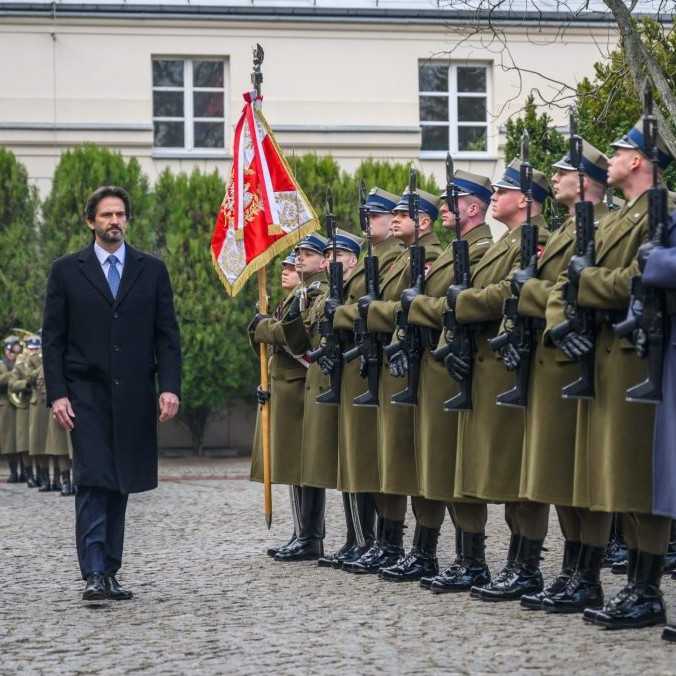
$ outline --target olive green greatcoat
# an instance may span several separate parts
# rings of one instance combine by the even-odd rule
[[[352,405],[353,399],[367,390],[366,380],[361,377],[359,359],[343,365],[339,415],[337,488],[342,491],[353,492],[377,492],[380,488],[380,479],[378,471],[377,426],[377,409],[372,407],[357,407]],[[334,328],[348,332],[352,331],[357,315],[357,300],[367,292],[363,259],[346,281],[345,292],[345,304],[338,308],[334,317]],[[379,277],[381,281],[390,266],[403,250],[403,245],[394,237],[373,246],[373,255],[378,256],[379,268]],[[351,347],[352,343],[348,342],[345,347]]]
[[[646,374],[646,364],[637,357],[631,343],[615,336],[609,321],[603,321],[597,332],[595,370],[595,398],[590,401],[580,402],[576,432],[576,460],[573,505],[606,512],[629,512],[650,513],[652,501],[652,442],[654,407],[625,402],[625,390],[643,380]],[[631,278],[639,271],[636,259],[637,248],[648,238],[647,192],[604,219],[596,232],[596,267],[585,270],[580,279],[578,300],[581,305],[601,311],[613,311],[622,317],[628,305]],[[561,296],[552,293],[547,309],[547,330],[563,319]],[[565,283],[566,272],[560,276],[558,287]]]
[[[337,483],[338,445],[338,405],[317,404],[316,398],[330,388],[330,378],[322,373],[319,364],[315,362],[309,366],[305,383],[300,466],[300,485],[322,488],[335,488]],[[307,351],[318,347],[320,342],[319,325],[324,316],[324,302],[329,288],[324,274],[320,296],[297,319],[281,323],[287,343],[294,354],[303,354]]]
[[[27,362],[27,355],[21,354],[17,359],[15,366],[10,375],[9,380],[9,391],[17,394],[23,393],[25,397],[27,392],[30,397],[31,384],[30,379],[31,374],[29,366]],[[16,435],[16,453],[29,453],[29,431],[30,427],[29,412],[29,405],[27,402],[25,407],[20,407],[15,409]]]
[[[13,367],[13,363],[6,362],[4,359],[0,359],[0,455],[16,454],[16,410],[14,406],[10,404],[7,396],[10,377]]]
[[[251,340],[257,355],[259,343],[263,343],[269,346],[270,429],[271,481],[278,484],[296,485],[300,483],[303,408],[307,365],[295,358],[289,351],[282,327],[282,321],[294,296],[294,292],[301,288],[297,287],[282,302],[275,312],[275,317],[260,321]],[[250,479],[254,481],[263,482],[263,465],[259,410],[257,419],[252,451]],[[320,292],[321,281],[325,277],[324,272],[306,279],[308,303],[314,303]]]
[[[542,340],[543,332],[538,330],[538,341],[531,363],[528,406],[525,412],[525,427],[521,467],[520,498],[564,506],[572,506],[575,462],[575,434],[577,414],[577,402],[561,398],[561,389],[579,377],[579,366],[569,360],[548,341]],[[561,273],[565,271],[575,249],[575,219],[571,215],[558,230],[551,234],[538,263],[538,276],[524,284],[519,299],[519,314],[543,320],[548,299]],[[597,222],[608,214],[606,204],[599,204],[594,208]]]
[[[476,350],[472,373],[473,410],[459,412],[458,447],[454,492],[457,497],[471,497],[494,502],[515,501],[519,499],[520,468],[525,416],[522,409],[500,407],[496,405],[496,396],[514,386],[514,374],[510,374],[486,342],[497,334],[502,318],[504,300],[511,295],[510,278],[513,270],[519,263],[521,228],[519,227],[505,235],[489,249],[472,271],[472,287],[459,295],[456,307],[456,317],[461,322],[475,325]],[[540,244],[545,244],[548,235],[543,218],[537,217],[532,220],[539,226]]]
[[[430,350],[426,349],[423,355],[418,393],[418,404],[414,412],[415,450],[420,495],[430,499],[448,502],[454,500],[454,482],[456,457],[458,418],[457,413],[443,411],[443,402],[458,393],[457,382],[452,379],[443,363],[434,360]],[[432,263],[426,279],[425,294],[415,298],[409,310],[409,321],[415,324],[437,332],[441,330],[448,286],[454,282],[452,244]],[[469,246],[470,266],[474,266],[488,250],[493,242],[490,228],[485,224],[472,229],[465,238]]]
[[[414,407],[391,405],[391,397],[406,388],[406,379],[391,376],[385,359],[380,373],[379,404],[377,416],[378,432],[379,473],[382,493],[415,496],[419,494],[419,486],[414,445]],[[411,286],[410,275],[410,254],[406,250],[394,262],[383,278],[381,284],[381,300],[370,303],[367,323],[369,331],[392,334],[395,328],[396,313],[400,306],[400,298],[403,291]],[[442,252],[442,248],[434,232],[426,232],[419,240],[421,246],[425,247],[426,260],[430,265]]]
[[[29,363],[31,371],[32,392],[29,407],[29,452],[31,456],[46,455],[45,445],[47,434],[47,429],[50,413],[46,403],[46,391],[42,366],[42,358],[40,352],[30,356]]]
[[[72,458],[72,445],[70,439],[70,433],[61,427],[52,416],[49,416],[46,433],[45,450],[46,455],[66,457]]]

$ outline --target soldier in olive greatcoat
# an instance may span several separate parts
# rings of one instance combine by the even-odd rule
[[[353,405],[353,400],[364,393],[367,387],[362,376],[363,360],[343,361],[339,415],[337,488],[342,491],[347,530],[346,543],[335,554],[319,560],[321,564],[339,568],[359,558],[372,544],[380,527],[374,529],[376,510],[373,494],[378,492],[380,483],[378,468],[377,437],[377,407]],[[401,242],[390,235],[391,212],[399,200],[397,196],[375,187],[369,193],[363,206],[367,211],[373,256],[378,257],[379,279],[383,278],[392,263],[403,250]],[[335,310],[333,325],[344,337],[346,351],[354,346],[354,329],[358,314],[357,301],[367,293],[364,259],[345,278],[344,303]]]
[[[501,573],[488,585],[471,587],[473,595],[486,600],[505,600],[542,589],[542,578],[539,568],[542,541],[527,538],[520,533],[518,520],[520,468],[523,440],[524,416],[522,410],[496,406],[496,397],[513,386],[513,376],[506,371],[488,345],[488,340],[496,335],[502,318],[504,301],[511,295],[510,278],[519,258],[521,243],[521,227],[526,220],[527,198],[520,191],[519,171],[520,163],[517,158],[507,167],[502,178],[494,184],[495,191],[492,197],[492,216],[508,227],[507,233],[491,247],[473,269],[470,289],[451,287],[447,301],[454,305],[457,321],[474,325],[476,351],[471,365],[461,357],[451,353],[448,362],[457,380],[472,377],[473,410],[460,412],[455,480],[455,494],[459,497],[470,497],[489,502],[504,502],[506,519],[512,533],[506,564]],[[533,170],[531,222],[539,226],[539,252],[546,241],[547,231],[542,214],[542,207],[549,194],[546,178],[541,172]],[[540,516],[541,526],[546,532],[547,508]]]
[[[572,331],[558,345],[568,357],[579,358],[595,349],[595,397],[579,407],[575,454],[581,460],[576,465],[574,488],[575,504],[585,506],[596,512],[622,512],[628,552],[627,586],[600,610],[593,609],[602,602],[602,596],[588,594],[584,586],[568,588],[552,599],[553,604],[564,605],[572,612],[581,610],[588,601],[585,618],[607,628],[636,628],[665,622],[665,612],[660,583],[672,521],[654,510],[654,461],[651,448],[654,419],[654,407],[626,402],[626,390],[644,379],[645,367],[628,340],[615,335],[613,324],[624,318],[629,300],[631,279],[640,271],[636,253],[648,237],[648,191],[652,184],[653,170],[640,119],[636,126],[614,144],[615,152],[609,161],[608,184],[622,191],[627,202],[624,206],[600,222],[595,239],[595,261],[590,252],[573,258],[559,282],[573,281],[578,288],[577,304],[595,310],[598,325],[595,343]],[[548,327],[561,321],[561,302],[553,293],[547,309]],[[658,168],[665,169],[671,159],[661,140],[658,144]]]
[[[9,402],[8,391],[10,376],[13,369],[17,355],[16,347],[20,345],[20,339],[16,336],[8,336],[3,341],[3,353],[0,362],[0,453],[8,463],[9,469],[8,483],[16,483],[20,481],[21,468],[20,456],[17,452],[16,443],[16,408]]]
[[[401,378],[393,376],[390,370],[392,363],[402,363],[402,351],[383,361],[380,374],[377,422],[380,489],[376,502],[383,519],[380,539],[355,562],[342,566],[346,570],[355,573],[375,573],[396,563],[403,555],[403,530],[408,497],[419,493],[414,445],[413,409],[392,404],[391,398],[404,388]],[[381,299],[368,301],[367,331],[391,336],[396,328],[396,316],[401,307],[400,300],[402,292],[411,285],[409,251],[404,251],[393,263],[383,276],[381,284]],[[438,215],[439,198],[424,191],[417,190],[419,205],[419,245],[425,248],[426,272],[441,252],[441,245],[431,228]],[[392,234],[406,246],[411,246],[415,239],[415,224],[408,214],[408,190],[402,196],[393,211]],[[419,547],[421,534],[417,532],[415,545]],[[435,543],[429,542],[425,548],[436,547]]]
[[[270,365],[270,393],[259,392],[259,399],[270,397],[270,429],[272,482],[289,485],[295,532],[285,546],[269,548],[268,554],[274,558],[291,547],[298,558],[319,558],[323,536],[323,513],[322,494],[317,494],[315,489],[301,489],[303,417],[307,369],[309,365],[302,355],[296,355],[288,345],[282,324],[290,312],[293,317],[308,313],[326,287],[325,260],[322,253],[327,240],[316,232],[302,239],[296,250],[295,266],[301,284],[283,300],[273,317],[257,316],[248,328],[254,345],[262,343],[272,346]],[[252,458],[251,479],[257,481],[263,481],[262,448],[257,432]],[[316,521],[320,521],[319,536],[315,537],[317,528]]]

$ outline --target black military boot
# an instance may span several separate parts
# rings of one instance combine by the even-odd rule
[[[608,567],[612,569],[615,565],[617,569],[612,571],[618,574],[626,574],[627,548],[623,533],[622,514],[614,514],[613,517],[610,537],[607,548],[602,567]]]
[[[540,610],[544,608],[543,604],[545,600],[563,591],[576,569],[581,548],[581,543],[577,542],[565,541],[564,545],[562,565],[560,573],[549,586],[539,593],[531,594],[527,594],[521,597],[520,604],[525,608],[533,610]]]
[[[438,575],[437,545],[440,529],[416,525],[412,548],[409,554],[392,566],[382,568],[380,572],[382,579],[396,582],[420,580],[424,576]]]
[[[323,555],[324,521],[325,503],[325,488],[303,487],[301,502],[301,517],[300,532],[297,539],[286,547],[282,549],[273,557],[275,561],[286,562],[317,560]]]
[[[510,540],[508,551],[506,564],[496,577],[485,584],[481,584],[473,585],[470,589],[470,595],[474,598],[480,598],[484,589],[492,588],[495,584],[503,584],[505,580],[511,577],[517,564],[517,558],[522,537],[517,534],[512,534]]]
[[[438,575],[421,577],[420,582],[420,586],[426,589],[430,589],[435,580],[453,574],[458,568],[462,566],[463,552],[463,548],[462,537],[463,533],[462,529],[456,527],[455,532],[455,547],[456,557],[445,570],[441,571]]]
[[[344,556],[353,549],[356,543],[355,536],[355,529],[350,502],[350,494],[346,492],[342,492],[342,499],[346,528],[346,538],[345,542],[340,549],[333,553],[322,556],[317,560],[318,567],[326,567],[341,568]]]
[[[63,470],[61,473],[61,496],[65,497],[72,496],[74,493],[71,481],[70,470]]]
[[[459,566],[452,566],[434,579],[430,588],[433,593],[445,593],[466,592],[474,587],[481,588],[490,584],[491,579],[490,572],[485,560],[485,532],[474,533],[462,531],[462,560]]]
[[[351,563],[345,562],[342,569],[356,574],[377,574],[381,568],[392,566],[404,556],[404,552],[402,544],[404,522],[382,519],[382,533],[379,541],[375,542],[358,560]]]
[[[623,602],[626,597],[632,593],[635,582],[636,569],[638,558],[638,551],[629,549],[627,552],[627,584],[613,598],[606,602],[602,608],[593,608],[589,607],[584,609],[583,616],[583,621],[591,623],[595,623],[596,618],[607,610],[614,607]]]
[[[25,469],[26,483],[29,488],[34,488],[38,486],[37,478],[34,474],[32,464],[29,463]]]
[[[551,596],[543,601],[543,606],[546,611],[552,613],[577,613],[590,609],[603,607],[604,597],[600,577],[600,572],[603,559],[606,553],[606,547],[582,544],[577,568],[563,590]]]
[[[9,475],[7,479],[7,483],[18,483],[19,481],[18,463],[15,457],[11,457],[13,458],[8,459]]]
[[[517,561],[512,574],[503,581],[496,584],[491,584],[484,588],[479,598],[484,601],[494,602],[519,600],[524,594],[534,594],[542,591],[544,584],[540,564],[543,540],[533,540],[522,536]]]
[[[636,574],[635,583],[630,593],[624,595],[622,600],[611,607],[604,608],[594,619],[595,624],[611,629],[627,629],[640,628],[664,624],[666,620],[666,612],[662,593],[660,589],[660,581],[664,565],[664,556],[639,551],[636,567]]]
[[[18,467],[19,477],[18,479],[20,483],[25,483],[26,481],[26,476],[23,458],[21,455],[18,455]]]
[[[341,568],[347,563],[356,561],[371,548],[376,540],[376,534],[374,531],[377,517],[376,506],[372,494],[368,493],[356,493],[355,495],[358,517],[358,524],[354,523],[355,531],[355,542],[352,548],[350,549],[337,559],[335,566]],[[381,528],[382,525],[382,519],[378,518],[378,523]]]
[[[40,484],[38,490],[40,492],[52,492],[52,486],[49,473],[49,467],[42,467],[38,467],[38,471],[40,478]]]
[[[662,639],[668,641],[672,642],[676,642],[676,625],[672,624],[668,624],[663,630]]]
[[[676,569],[676,521],[672,520],[670,540],[665,559],[664,574],[672,574]]]

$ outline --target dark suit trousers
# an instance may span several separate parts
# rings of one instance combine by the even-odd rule
[[[95,572],[113,575],[117,573],[122,563],[126,508],[129,495],[96,487],[78,486],[75,499],[76,515],[76,540],[79,563],[83,579]]]

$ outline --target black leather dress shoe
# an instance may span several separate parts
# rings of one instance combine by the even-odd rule
[[[293,543],[296,539],[296,534],[294,533],[291,537],[288,542],[282,545],[270,547],[266,550],[266,555],[272,558],[281,550],[287,547]]]
[[[277,552],[277,554],[273,557],[275,561],[284,562],[292,562],[317,560],[323,556],[323,544],[321,540],[315,539],[305,540],[298,538],[293,543]]]
[[[436,554],[439,532],[439,528],[430,528],[417,525],[414,536],[412,549],[410,553],[392,566],[382,568],[379,574],[382,579],[395,582],[412,581],[419,580],[424,577],[438,576],[438,562]]]
[[[114,575],[110,575],[106,577],[106,584],[107,598],[118,601],[133,599],[133,594],[131,591],[123,589]]]
[[[522,537],[517,561],[512,573],[501,580],[497,580],[483,588],[479,596],[481,600],[494,602],[518,600],[525,595],[537,594],[543,590],[544,584],[542,575],[539,566],[543,541]]]
[[[442,574],[436,577],[432,583],[430,588],[433,593],[458,593],[470,591],[473,587],[480,588],[490,584],[491,580],[490,572],[485,562],[483,563],[473,564],[469,563],[458,567],[454,570],[449,569]]]
[[[397,547],[393,545],[382,545],[375,542],[360,558],[353,562],[344,562],[342,568],[345,571],[356,574],[378,574],[382,568],[389,567],[397,563],[404,555],[403,548]]]
[[[81,598],[86,601],[92,601],[105,600],[107,597],[107,588],[106,577],[101,573],[92,573],[87,577],[85,589]]]
[[[670,624],[663,629],[662,638],[664,640],[672,642],[676,642],[676,625]]]
[[[355,547],[354,543],[350,542],[346,542],[339,550],[331,554],[324,555],[317,560],[317,564],[319,567],[334,568],[338,569],[341,568],[345,558],[350,554]],[[360,557],[356,556],[354,560]]]
[[[533,594],[526,594],[521,597],[520,602],[521,606],[530,610],[543,610],[545,600],[550,598],[563,591],[569,581],[570,577],[566,575],[559,575],[549,586],[540,592]]]
[[[604,595],[600,579],[600,572],[606,552],[605,547],[583,544],[580,553],[577,569],[564,588],[559,593],[551,595],[543,601],[543,608],[550,613],[575,613],[582,612],[586,609],[593,609],[602,607],[604,602]]]

